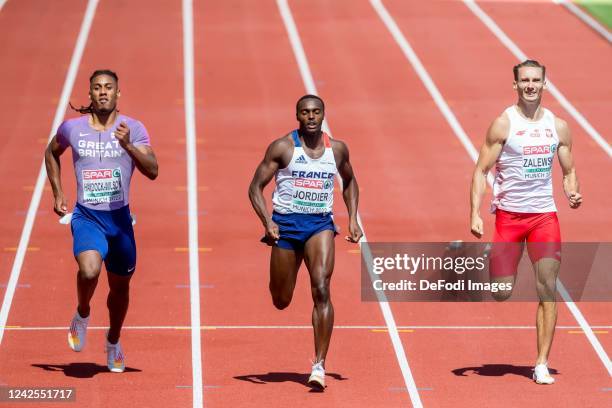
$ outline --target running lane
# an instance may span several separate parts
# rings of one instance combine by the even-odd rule
[[[447,2],[405,3],[394,1],[384,2],[419,56],[459,121],[475,145],[479,147],[490,122],[504,107],[513,103],[516,97],[511,88],[512,75],[511,68],[516,62],[513,56],[461,2]],[[569,208],[563,192],[560,172],[557,164],[554,173],[555,194],[564,241],[611,241],[612,224],[607,211],[612,205],[612,199],[602,186],[612,183],[609,170],[610,161],[601,148],[593,143],[591,139],[549,93],[544,95],[544,104],[561,117],[567,120],[573,132],[574,142],[573,150],[585,203],[578,211]],[[591,325],[610,325],[610,303],[586,304],[580,306]],[[610,348],[610,336],[602,335],[600,340]],[[553,76],[561,65],[549,66],[549,73]],[[551,47],[557,47],[557,37],[550,37]],[[589,36],[590,43],[597,43],[600,39]],[[568,325],[576,324],[571,316]],[[470,64],[465,61],[478,61],[478,64]],[[455,61],[464,61],[459,65]]]
[[[594,31],[564,7],[550,2],[501,3],[481,2],[480,6],[526,54],[541,61],[547,68],[554,83],[608,143],[612,142],[612,123],[609,118],[612,94],[612,83],[606,80],[612,67],[612,55],[610,43]],[[602,164],[602,149],[576,124],[571,124],[576,144],[578,172],[587,205],[576,214],[565,206],[560,213],[564,222],[565,212],[575,216],[577,223],[576,229],[585,228],[585,234],[580,233],[580,237],[572,237],[575,227],[563,228],[568,240],[586,240],[612,242],[612,221],[609,215],[612,199],[607,188],[612,182],[610,157],[604,157]],[[582,308],[588,321],[592,324],[612,325],[612,306],[607,302],[582,304]],[[608,353],[612,353],[612,335],[601,333],[600,339],[606,346]],[[555,112],[566,119],[570,116],[561,108],[555,108]],[[538,24],[525,24],[534,18],[538,19]]]
[[[160,164],[160,177],[153,183],[138,174],[134,176],[131,193],[131,208],[137,219],[135,228],[139,260],[133,281],[130,309],[125,323],[130,326],[189,325],[189,295],[183,285],[188,283],[187,256],[179,249],[187,246],[184,145],[183,136],[181,17],[180,4],[168,2],[127,2],[109,0],[100,2],[71,98],[74,104],[87,104],[88,77],[94,69],[109,68],[118,72],[122,94],[119,104],[121,111],[142,121],[148,129]],[[0,352],[0,381],[7,385],[76,386],[77,406],[102,407],[125,404],[154,407],[191,405],[191,350],[189,332],[185,330],[124,330],[122,339],[127,365],[126,373],[117,375],[107,372],[103,329],[89,330],[88,347],[77,355],[66,345],[66,329],[46,331],[30,329],[36,327],[68,326],[75,309],[75,265],[71,252],[70,228],[59,224],[55,215],[47,214],[36,221],[31,241],[41,249],[26,256],[20,283],[30,285],[17,291],[7,324],[25,329],[7,331]],[[103,271],[92,305],[91,326],[106,326],[108,321],[105,303],[107,290],[106,275]],[[65,186],[74,185],[70,154],[63,156]],[[43,208],[49,208],[52,201],[51,193],[44,193],[42,200]],[[68,201],[75,200],[74,188],[68,189]],[[73,112],[68,112],[69,118],[77,115]],[[42,158],[42,150],[36,162]]]
[[[36,178],[42,162],[42,156],[52,124],[59,97],[61,93],[67,69],[83,17],[86,3],[72,0],[52,2],[9,1],[0,13],[0,73],[4,82],[4,96],[0,101],[0,173],[4,175],[0,195],[0,220],[2,227],[0,238],[0,296],[3,297],[15,256]],[[50,215],[49,205],[40,207],[39,215]],[[62,24],[56,24],[61,19]],[[54,40],[48,41],[51,36]]]
[[[327,389],[324,394],[309,393],[305,382],[310,371],[313,343],[311,329],[271,329],[271,325],[310,325],[312,304],[306,270],[301,269],[292,305],[281,313],[273,308],[268,289],[269,248],[258,242],[263,230],[248,201],[247,189],[255,168],[261,160],[267,144],[296,127],[294,102],[305,92],[297,65],[275,2],[232,1],[195,4],[196,50],[196,91],[198,142],[202,263],[202,320],[207,325],[252,325],[258,328],[207,330],[203,332],[205,405],[214,406],[252,407],[289,405],[294,406],[407,406],[409,396],[392,390],[404,385],[388,335],[367,330],[337,329],[333,333],[327,364]],[[339,237],[336,241],[336,267],[332,283],[332,296],[335,308],[336,325],[384,325],[379,306],[375,303],[361,304],[359,282],[360,255],[348,252],[357,249]],[[341,228],[346,231],[346,217],[341,198],[337,195],[335,208]],[[355,154],[356,166],[367,159]]]
[[[467,226],[469,180],[473,165],[383,25],[366,2],[362,7],[352,2],[315,2],[305,5],[292,3],[293,8],[316,79],[322,82],[320,92],[328,101],[331,126],[342,139],[341,129],[351,136],[353,156],[360,154],[358,148],[367,149],[369,165],[364,176],[363,164],[360,174],[364,211],[374,208],[376,218],[387,212],[390,222],[369,222],[369,238],[373,241],[389,241],[448,240],[461,238]],[[417,330],[412,334],[402,335],[418,386],[434,391],[420,393],[425,405],[443,406],[456,401],[456,395],[450,392],[455,386],[462,390],[459,398],[478,397],[478,401],[510,401],[511,393],[503,392],[496,400],[494,395],[502,389],[499,382],[492,381],[494,386],[485,392],[473,386],[466,387],[454,370],[475,366],[476,362],[499,358],[499,348],[488,345],[507,343],[508,334],[495,331],[475,333]],[[498,304],[411,304],[393,304],[398,323],[406,325],[486,325],[533,324],[534,305]],[[493,374],[485,370],[484,375],[497,376],[508,375],[513,392],[532,385],[528,379],[533,349],[534,331],[511,332],[522,344],[500,360],[513,362],[514,366],[494,363]],[[573,352],[590,356],[584,368],[606,384],[598,361],[587,343],[575,335],[559,339],[559,350],[571,348]],[[444,63],[439,54],[451,47],[443,44],[430,44],[428,48],[416,51],[423,59],[434,54],[438,59],[439,69],[451,76],[459,70],[450,63]],[[432,10],[424,13],[409,13],[414,20],[435,19],[440,11]],[[575,392],[598,384],[582,382],[562,395],[570,399]],[[561,312],[559,324],[575,324],[567,312]],[[568,360],[564,361],[563,372],[579,373]],[[443,14],[445,23],[453,22],[455,17],[451,14]],[[341,105],[347,110],[339,115],[331,108]],[[411,225],[405,220],[412,215],[419,221]],[[600,397],[594,392],[587,397],[599,402]],[[362,138],[363,144],[355,143],[354,138]],[[371,175],[374,181],[363,182]],[[483,106],[491,102],[479,100]]]
[[[612,68],[612,55],[610,43],[563,6],[548,2],[485,2],[478,4],[522,50],[525,54],[545,64],[554,83],[609,144],[612,143],[612,123],[609,119],[609,113],[611,108],[612,84],[606,80]],[[589,137],[585,143],[595,143]]]

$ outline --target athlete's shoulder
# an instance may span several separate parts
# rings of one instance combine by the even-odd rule
[[[554,121],[557,131],[561,130],[563,131],[567,131],[569,127],[568,122],[563,119],[556,116],[554,116]]]
[[[60,125],[57,131],[57,135],[62,138],[69,139],[74,129],[77,129],[87,124],[87,116],[78,116],[80,117],[71,118],[64,120]]]
[[[272,141],[270,144],[270,147],[274,147],[276,149],[291,149],[295,146],[292,134],[292,132],[290,132],[285,135]]]
[[[87,120],[87,116],[83,115],[85,116],[80,116],[72,118],[65,119],[60,126],[60,127],[69,128],[73,128],[79,126],[81,126],[88,123]]]
[[[571,144],[571,137],[568,123],[564,120],[555,116],[554,119],[555,129],[560,142],[564,145]]]
[[[492,141],[499,141],[503,142],[507,139],[510,128],[510,118],[508,112],[504,111],[501,115],[497,116],[492,122],[490,126],[487,134],[487,138]]]
[[[331,139],[330,137],[330,142],[333,150],[336,152],[348,152],[348,147],[346,143],[344,141],[336,139]]]
[[[266,152],[266,156],[271,159],[276,160],[285,157],[293,152],[294,144],[291,132],[283,136],[272,141],[267,148]]]

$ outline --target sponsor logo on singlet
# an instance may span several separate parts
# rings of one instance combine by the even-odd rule
[[[295,163],[300,164],[307,164],[307,161],[304,155],[300,155],[296,160]]]
[[[327,206],[333,192],[333,181],[334,173],[319,171],[297,171],[291,171],[294,178],[292,201],[292,211],[302,213],[318,213],[324,211]]]
[[[83,199],[85,203],[93,204],[106,203],[121,201],[123,198],[121,178],[121,168],[109,169],[82,170],[82,177]]]
[[[552,165],[557,145],[553,144],[551,145],[545,145],[523,146],[523,167],[523,175],[525,180],[534,179],[545,179],[551,176]]]

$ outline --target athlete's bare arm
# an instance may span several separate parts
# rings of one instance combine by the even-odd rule
[[[54,212],[63,217],[67,212],[67,202],[64,195],[61,183],[61,166],[60,157],[66,149],[60,145],[57,140],[57,136],[54,136],[45,151],[45,164],[48,177],[50,182],[54,197]]]
[[[115,137],[121,146],[128,154],[131,157],[139,171],[149,179],[154,180],[158,175],[158,164],[152,148],[146,145],[141,145],[135,146],[131,143],[130,134],[130,130],[126,122],[121,122],[114,133]]]
[[[349,158],[349,152],[345,143],[337,140],[332,140],[332,147],[340,176],[343,184],[343,196],[349,215],[349,235],[344,238],[350,242],[357,243],[363,235],[361,228],[357,220],[357,213],[359,197],[359,191],[357,181],[352,168]]]
[[[579,185],[575,169],[572,153],[572,143],[571,134],[568,125],[564,120],[555,117],[555,125],[559,140],[558,153],[559,162],[561,166],[563,174],[563,187],[571,208],[578,208],[582,202],[582,197],[579,191]]]
[[[263,195],[263,190],[273,177],[278,170],[285,167],[289,164],[293,150],[293,143],[289,135],[276,140],[269,145],[262,161],[258,166],[251,181],[248,192],[251,203],[256,213],[260,219],[265,229],[266,238],[271,241],[275,241],[280,238],[278,226],[272,220],[270,214],[267,209],[265,199]]]
[[[503,115],[495,119],[489,127],[485,141],[481,148],[473,175],[470,198],[471,210],[470,222],[472,234],[478,238],[481,238],[484,232],[484,228],[482,219],[480,215],[480,207],[483,195],[486,190],[486,179],[489,171],[497,161],[507,137],[510,123],[508,118],[505,113]]]

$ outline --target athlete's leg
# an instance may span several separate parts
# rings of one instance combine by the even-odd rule
[[[297,274],[303,258],[303,252],[300,248],[292,249],[282,248],[278,246],[273,246],[271,251],[270,266],[270,275],[269,288],[274,305],[277,309],[281,310],[287,307],[291,302],[296,282]]]
[[[518,265],[524,249],[523,242],[526,236],[526,228],[520,220],[520,216],[514,213],[504,211],[498,209],[496,213],[495,228],[492,247],[490,253],[489,271],[492,283],[505,284],[504,287],[514,288]],[[505,301],[511,296],[513,289],[508,289],[490,293],[496,301]]]
[[[108,255],[105,261],[109,286],[109,293],[107,297],[107,305],[109,312],[109,319],[110,327],[107,336],[108,341],[112,344],[116,344],[119,339],[122,326],[126,316],[129,304],[130,280],[136,268],[136,246],[133,229],[131,223],[131,219],[128,215],[130,211],[126,211],[119,214],[116,220],[116,229],[113,236],[109,241],[109,250]]]
[[[80,316],[84,318],[88,317],[90,313],[90,302],[98,282],[98,280],[102,265],[102,255],[96,250],[86,250],[77,254],[76,258],[79,268],[77,275],[77,289],[78,305],[77,309]]]
[[[560,231],[556,214],[543,214],[538,217],[538,223],[528,237],[528,251],[533,264],[539,301],[536,317],[537,339],[537,347],[538,353],[536,364],[545,364],[548,359],[554,336],[557,317],[557,307],[555,298],[556,292],[556,282],[560,267]]]
[[[112,344],[115,344],[119,341],[121,329],[126,316],[129,304],[129,287],[132,274],[128,275],[119,275],[111,271],[107,271],[109,287],[109,293],[107,299],[107,305],[109,312],[109,316],[110,326],[107,337],[108,341]]]
[[[330,280],[333,272],[335,251],[334,240],[334,231],[330,230],[325,230],[312,236],[306,243],[304,251],[304,259],[310,275],[312,296],[314,304],[312,315],[312,322],[314,331],[315,345],[315,362],[323,362],[326,357],[333,328],[334,318],[334,311],[330,296]]]
[[[538,305],[536,318],[537,336],[537,346],[538,354],[536,364],[543,364],[547,362],[554,335],[557,317],[557,306],[554,298],[556,289],[555,284],[560,266],[560,263],[554,259],[545,258],[537,261],[534,265],[537,292],[540,300]]]

